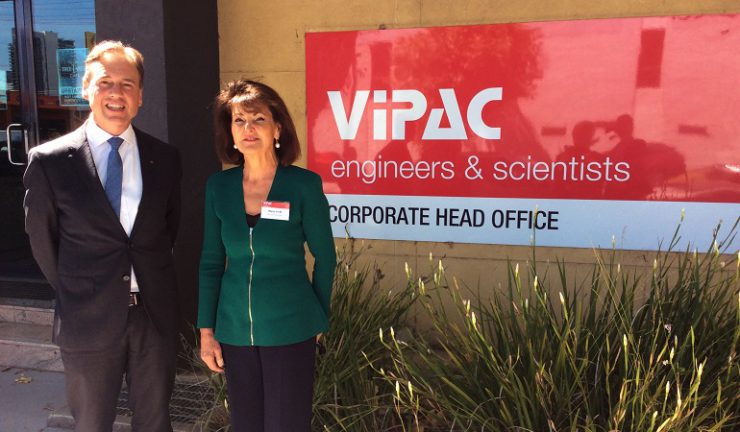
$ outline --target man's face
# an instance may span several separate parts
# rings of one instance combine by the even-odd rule
[[[142,103],[143,90],[141,86],[139,73],[135,65],[128,60],[123,53],[113,51],[103,54],[99,60],[88,65],[90,80],[83,85],[83,97],[88,101],[91,108],[93,120],[103,130],[113,135],[119,135],[128,128]]]

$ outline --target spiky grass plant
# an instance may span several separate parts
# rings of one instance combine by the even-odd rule
[[[357,261],[363,251],[354,239],[347,239],[340,250],[331,305],[332,313],[329,330],[321,339],[323,353],[317,355],[313,426],[313,431],[385,431],[395,422],[391,393],[385,389],[370,366],[386,367],[390,364],[391,354],[384,346],[377,334],[392,327],[399,328],[407,325],[407,313],[416,299],[413,284],[408,284],[395,291],[382,290],[383,273],[374,264],[361,264]]]
[[[557,262],[557,277],[550,281],[546,271],[539,271],[535,254],[523,273],[513,263],[508,266],[508,290],[485,302],[460,287],[456,279],[448,286],[441,261],[434,274],[434,286],[428,290],[420,281],[417,289],[430,292],[421,299],[433,323],[433,333],[414,344],[400,344],[392,335],[384,344],[393,354],[393,368],[376,368],[394,394],[396,411],[406,430],[473,431],[728,431],[740,429],[740,368],[737,356],[740,334],[740,257],[723,254],[723,245],[731,244],[731,237],[720,243],[715,239],[706,254],[672,252],[679,240],[678,229],[666,252],[657,251],[649,274],[624,270],[616,260],[616,252],[597,253],[590,279],[580,284],[569,278],[565,263]],[[451,311],[440,306],[447,295],[453,301]],[[636,300],[646,292],[645,302]]]

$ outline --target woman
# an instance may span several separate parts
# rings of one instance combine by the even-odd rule
[[[233,431],[297,432],[310,430],[314,371],[315,340],[328,326],[329,304],[336,262],[335,250],[329,220],[328,204],[318,174],[291,165],[301,153],[293,122],[283,101],[273,89],[259,82],[240,80],[231,83],[215,98],[216,150],[222,162],[239,166],[211,175],[206,186],[204,241],[199,272],[200,286],[198,321],[201,337],[201,357],[212,371],[225,372]],[[304,242],[315,259],[312,280],[307,276]]]

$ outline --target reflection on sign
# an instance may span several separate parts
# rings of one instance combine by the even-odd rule
[[[88,102],[82,98],[82,81],[84,73],[84,62],[88,52],[87,48],[75,48],[71,49],[57,49],[57,59],[59,82],[59,101],[61,106],[87,106]]]

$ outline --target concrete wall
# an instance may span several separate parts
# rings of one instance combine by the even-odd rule
[[[259,79],[276,88],[288,103],[300,136],[305,145],[306,134],[305,67],[305,32],[394,28],[602,18],[719,13],[740,13],[740,2],[736,0],[521,0],[307,0],[303,1],[275,0],[268,2],[249,0],[218,0],[221,82],[243,77]],[[491,288],[505,281],[506,258],[520,263],[532,258],[530,248],[492,245],[393,241],[365,241],[370,249],[365,255],[379,263],[389,285],[405,280],[404,262],[421,272],[429,268],[429,254],[443,259],[448,272],[472,287]],[[580,278],[589,275],[595,253],[589,249],[537,248],[537,261],[553,261],[558,258],[568,263],[570,274]],[[651,267],[654,254],[650,252],[620,251],[618,260],[627,267]]]
[[[145,59],[144,103],[134,122],[135,126],[179,148],[183,166],[181,224],[175,251],[180,305],[182,316],[181,331],[187,337],[193,336],[192,325],[196,322],[197,299],[197,273],[202,237],[204,191],[207,178],[220,167],[213,150],[211,104],[218,89],[218,48],[216,3],[197,0],[132,0],[125,2],[110,0],[96,0],[96,24],[98,40],[115,39],[129,43],[141,51]]]

